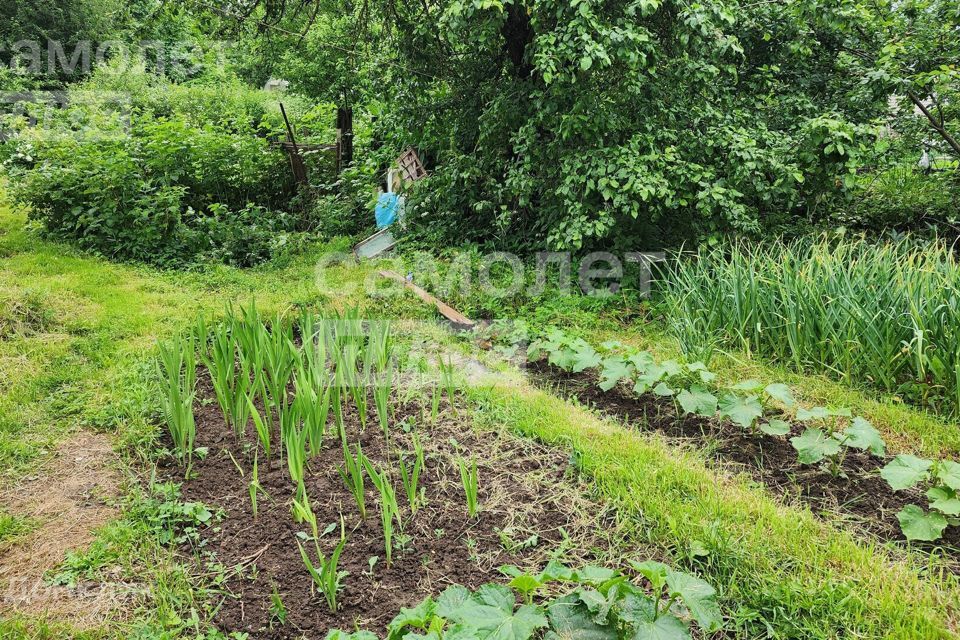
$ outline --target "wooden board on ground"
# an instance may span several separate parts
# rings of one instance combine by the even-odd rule
[[[441,314],[452,323],[458,327],[465,329],[471,329],[476,326],[476,322],[470,319],[455,309],[441,301],[425,290],[405,278],[400,274],[393,271],[385,270],[379,272],[379,276],[394,280],[403,284],[423,301],[428,304],[434,305]]]

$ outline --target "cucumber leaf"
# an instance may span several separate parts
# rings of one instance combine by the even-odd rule
[[[683,373],[683,369],[679,362],[675,360],[666,360],[660,365],[664,371],[667,377],[672,377],[681,375]]]
[[[710,383],[716,378],[716,374],[709,371],[702,362],[695,362],[687,365],[687,368],[690,372],[697,373],[700,379],[704,383]]]
[[[751,428],[755,420],[761,417],[763,412],[758,396],[754,395],[743,397],[733,394],[728,393],[723,396],[719,403],[719,408],[722,416],[728,417],[736,424],[747,429]]]
[[[960,500],[956,491],[947,487],[933,487],[925,493],[930,501],[930,507],[946,516],[953,517],[960,516]]]
[[[599,624],[594,621],[591,613],[578,596],[574,592],[549,604],[547,608],[547,616],[550,626],[550,631],[546,636],[546,640],[558,640],[570,638],[575,638],[585,640],[618,640],[618,634],[615,627]]]
[[[919,506],[911,504],[905,507],[897,515],[903,533],[908,540],[917,541],[934,541],[940,539],[943,531],[947,526],[947,520],[942,514],[935,512],[926,512]]]
[[[814,464],[821,461],[825,458],[833,456],[840,452],[841,443],[833,437],[825,433],[821,429],[808,428],[799,436],[791,438],[791,443],[798,453],[798,457],[801,464]]]
[[[577,340],[573,345],[572,370],[575,373],[579,373],[587,369],[594,368],[600,366],[602,359],[601,355],[589,344],[582,340]]]
[[[847,446],[860,449],[868,450],[872,455],[880,457],[885,455],[885,443],[879,431],[868,421],[861,417],[856,417],[848,428],[844,431],[842,442]]]
[[[747,379],[749,380],[742,381],[732,387],[733,390],[742,391],[752,393],[758,391],[763,387],[762,383],[754,379]]]
[[[661,397],[669,397],[673,396],[676,392],[664,382],[659,382],[653,390],[654,394]]]
[[[680,572],[670,571],[667,576],[670,597],[679,597],[704,631],[711,633],[721,628],[723,619],[716,597],[716,590],[709,584],[695,576]]]
[[[705,417],[711,417],[716,413],[718,406],[718,399],[702,386],[694,385],[688,390],[683,390],[678,394],[677,399],[684,412],[688,414],[694,414]]]
[[[781,419],[770,419],[770,420],[760,425],[759,429],[761,432],[771,436],[783,436],[789,434],[791,430],[791,425],[787,422]]]
[[[639,372],[645,372],[656,363],[653,357],[649,352],[643,351],[630,355],[627,359],[635,368]]]
[[[791,407],[795,406],[796,402],[791,390],[787,385],[781,383],[769,384],[764,388],[764,392],[770,397],[778,401],[787,407]]]
[[[634,627],[634,634],[630,636],[631,640],[688,640],[691,638],[688,627],[680,620],[672,615],[662,615],[656,620],[638,623]]]
[[[598,386],[605,392],[610,390],[621,381],[630,377],[633,371],[633,366],[627,361],[620,357],[615,356],[606,358],[602,362],[601,378]]]
[[[955,491],[960,491],[960,463],[948,460],[943,460],[938,464],[937,477],[943,484]]]
[[[897,456],[880,471],[880,476],[896,491],[910,488],[929,478],[929,471],[933,464],[930,460],[922,459],[909,454],[902,454]]]

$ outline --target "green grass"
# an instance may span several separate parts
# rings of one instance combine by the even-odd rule
[[[16,540],[32,531],[36,527],[36,523],[31,519],[18,516],[9,513],[0,508],[0,551]]]
[[[698,571],[717,586],[739,632],[746,637],[815,638],[951,638],[958,622],[960,591],[955,578],[941,575],[922,577],[925,568],[919,555],[898,559],[892,553],[817,521],[811,513],[782,506],[744,478],[720,479],[696,454],[670,447],[660,440],[608,423],[553,396],[517,383],[504,383],[502,374],[499,383],[472,388],[468,393],[483,420],[503,424],[524,435],[573,450],[582,471],[590,477],[596,490],[634,524],[637,544],[652,543],[671,551],[675,562]]]

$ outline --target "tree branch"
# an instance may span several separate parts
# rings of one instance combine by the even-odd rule
[[[914,104],[923,114],[928,120],[931,126],[947,143],[953,150],[956,155],[960,157],[960,143],[946,128],[927,107],[919,97],[912,91],[908,91],[907,95]]]

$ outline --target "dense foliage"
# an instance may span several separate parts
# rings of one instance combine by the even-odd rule
[[[853,1],[743,4],[716,0],[692,5],[661,0],[550,0],[450,0],[432,4],[376,2],[340,6],[318,1],[309,29],[280,3],[264,1],[257,21],[305,29],[305,46],[288,52],[281,67],[297,89],[367,108],[378,115],[376,133],[392,152],[412,143],[428,161],[433,175],[415,194],[415,231],[432,240],[471,240],[503,246],[578,249],[596,246],[649,249],[727,232],[757,236],[830,221],[838,211],[857,227],[894,217],[900,228],[914,226],[921,213],[900,224],[901,212],[855,211],[856,195],[871,182],[857,176],[891,163],[915,166],[923,142],[936,153],[954,151],[940,132],[952,129],[951,92],[956,88],[956,7],[941,0],[916,0],[893,8]],[[913,97],[936,112],[934,121],[911,109]]]
[[[935,409],[956,413],[960,405],[960,272],[952,248],[940,242],[918,245],[907,240],[876,244],[859,239],[827,238],[763,245],[738,244],[733,247],[701,247],[696,256],[673,261],[661,284],[670,325],[686,352],[707,359],[715,346],[730,346],[793,365],[800,370],[812,369],[837,374],[853,384],[869,385]]]
[[[30,215],[52,234],[74,240],[80,246],[108,256],[167,265],[181,264],[202,256],[239,265],[251,265],[271,256],[286,240],[288,233],[305,227],[302,217],[288,213],[296,192],[286,158],[265,140],[282,127],[275,102],[267,94],[247,89],[228,79],[219,84],[173,85],[141,71],[117,72],[108,68],[88,82],[69,90],[69,107],[57,111],[40,104],[26,105],[26,116],[38,112],[40,126],[29,126],[25,118],[7,119],[14,133],[6,148],[12,191],[17,200],[30,207]]]

